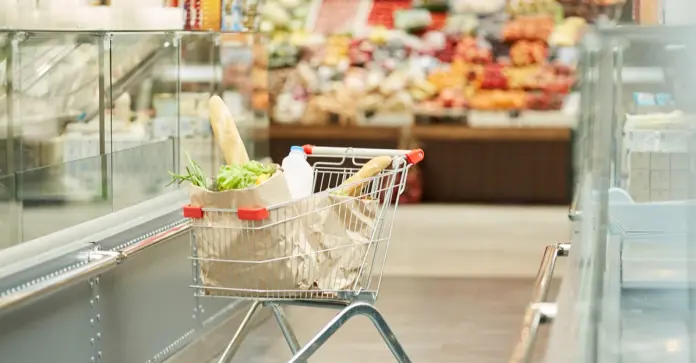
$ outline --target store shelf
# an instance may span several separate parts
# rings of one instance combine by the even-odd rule
[[[284,125],[273,124],[267,129],[258,128],[253,131],[254,139],[269,139],[272,160],[283,160],[291,145],[306,144],[376,148],[399,148],[405,136],[415,137],[428,156],[421,166],[424,180],[424,201],[438,203],[466,202],[497,203],[567,204],[570,200],[568,173],[570,169],[570,128],[511,127],[491,128],[473,128],[463,125],[430,125],[399,127],[383,127],[367,126],[359,127]]]
[[[453,125],[430,125],[426,126],[415,126],[412,134],[418,138],[457,141],[463,140],[514,141],[570,141],[570,128],[562,128],[516,127],[482,128],[473,128],[465,126]]]
[[[499,141],[570,141],[570,128],[511,127],[489,128],[473,128],[462,125],[425,125],[423,126],[413,126],[411,134],[418,138],[455,141],[476,140]],[[377,127],[373,126],[351,127],[345,127],[328,125],[323,126],[281,125],[275,124],[270,127],[269,136],[273,139],[315,138],[344,140],[351,139],[378,140],[392,140],[399,139],[403,132],[404,127]],[[257,135],[261,137],[266,135]]]
[[[336,140],[356,139],[367,140],[393,140],[398,139],[401,133],[401,128],[393,127],[345,127],[329,125],[323,126],[284,125],[283,125],[273,124],[270,129],[270,139],[277,139],[316,138]]]

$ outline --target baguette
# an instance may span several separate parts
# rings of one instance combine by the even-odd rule
[[[222,152],[227,165],[240,165],[249,162],[249,158],[246,150],[230,111],[223,101],[219,96],[215,95],[210,98],[208,106],[209,106],[210,122],[215,139]]]
[[[377,175],[391,164],[392,158],[388,156],[380,156],[372,159],[368,162],[355,174],[343,182],[342,185],[347,185],[342,191],[346,195],[356,197],[360,195],[365,183],[358,183],[358,181],[364,180],[373,177]]]

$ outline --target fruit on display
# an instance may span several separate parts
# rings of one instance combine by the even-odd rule
[[[469,35],[475,32],[479,25],[479,20],[477,16],[468,12],[463,14],[452,14],[447,17],[443,31],[450,34],[460,34]]]
[[[376,7],[384,6],[392,9],[388,23],[374,23],[365,31],[357,30],[355,35],[334,34],[322,36],[320,40],[310,40],[303,30],[287,34],[277,33],[273,36],[281,41],[271,52],[271,64],[296,62],[296,77],[289,77],[281,98],[271,91],[271,104],[280,99],[284,103],[275,108],[277,117],[288,115],[286,122],[351,124],[360,120],[360,114],[408,112],[417,106],[419,110],[443,110],[445,115],[457,114],[459,110],[475,109],[489,111],[532,110],[556,110],[561,108],[565,95],[570,93],[575,81],[575,65],[577,56],[572,49],[585,31],[588,22],[579,16],[559,20],[560,6],[556,0],[521,0],[510,3],[506,10],[489,16],[478,16],[486,6],[504,8],[506,1],[490,0],[449,0],[450,11],[458,6],[462,8],[478,8],[476,12],[447,14],[445,27],[416,34],[408,32],[416,28],[421,29],[432,23],[436,16],[446,17],[428,10],[428,6],[417,9],[412,1],[395,0],[390,2],[373,2]],[[281,15],[279,10],[308,0],[274,0],[275,10],[272,6],[267,19],[277,20],[273,27],[284,26],[289,29],[289,16]],[[261,106],[267,98],[259,94],[254,103]],[[263,83],[263,77],[257,77],[258,84]],[[272,62],[283,58],[285,62]],[[553,50],[554,58],[549,57]]]
[[[509,87],[509,82],[507,77],[503,72],[503,66],[497,65],[489,65],[484,68],[483,77],[480,86],[481,89],[492,89],[507,90]]]
[[[508,81],[508,87],[511,89],[523,89],[521,90],[535,89],[530,86],[535,78],[536,74],[540,71],[540,67],[535,65],[536,66],[520,67],[510,67],[506,68],[503,72]]]
[[[563,103],[563,97],[560,95],[551,93],[543,92],[535,92],[526,94],[526,108],[532,110],[548,111],[549,110],[561,110]]]
[[[524,0],[522,1],[508,1],[506,8],[506,12],[511,15],[516,17],[523,16],[548,15],[555,17],[562,15],[563,8],[558,2],[557,0]]]
[[[429,74],[427,80],[437,91],[439,93],[446,89],[460,87],[464,86],[466,82],[465,75],[456,73],[450,69],[440,68],[435,70]]]
[[[449,88],[445,89],[439,94],[435,100],[437,105],[443,108],[465,108],[467,105],[467,101],[464,92],[463,88],[459,87],[454,88]]]
[[[493,54],[490,47],[484,47],[480,46],[476,38],[470,37],[465,37],[456,45],[456,53],[454,59],[460,59],[468,63],[488,63],[493,61]]]
[[[543,63],[548,59],[548,50],[546,44],[541,41],[527,41],[523,40],[517,42],[510,47],[510,59],[513,65],[518,66],[526,66]]]
[[[280,32],[294,32],[302,30],[305,25],[306,19],[310,12],[311,8],[311,0],[267,0],[262,8],[261,17],[260,30],[265,33],[270,34],[274,34]]]
[[[324,65],[332,66],[336,66],[340,63],[350,63],[349,55],[352,39],[348,36],[342,35],[330,36],[326,41],[325,49],[325,56],[323,62]]]
[[[504,25],[502,36],[505,41],[512,42],[520,40],[534,40],[547,41],[554,29],[555,24],[553,18],[549,16],[528,16],[524,17],[520,17],[510,21]]]
[[[413,31],[425,29],[431,25],[433,21],[432,17],[429,11],[424,9],[405,9],[401,10],[394,11],[394,26],[396,29],[400,29],[408,31]]]
[[[272,42],[268,47],[269,54],[268,59],[268,68],[277,68],[289,66],[296,64],[299,53],[299,48],[291,44],[290,44],[288,40],[282,40],[278,38]]]
[[[489,90],[482,90],[470,97],[468,101],[470,107],[473,109],[488,111],[520,110],[525,108],[527,101],[527,94],[522,91]]]

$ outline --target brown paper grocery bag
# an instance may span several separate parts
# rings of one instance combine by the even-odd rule
[[[316,200],[312,207],[314,211],[309,213],[304,220],[305,234],[311,246],[315,251],[318,268],[318,275],[314,282],[320,290],[334,292],[356,288],[368,288],[369,282],[370,266],[378,245],[370,245],[371,240],[378,227],[379,201],[323,194],[314,196]],[[362,274],[360,270],[362,265],[366,266]]]
[[[202,220],[194,220],[195,246],[200,268],[200,279],[207,295],[250,297],[291,297],[298,290],[308,290],[311,286],[309,280],[314,274],[310,271],[314,265],[310,260],[312,255],[298,219],[296,206],[292,205],[271,210],[269,218],[262,221],[241,221],[236,214],[228,211],[206,211]],[[269,180],[258,186],[246,189],[215,192],[195,187],[190,190],[190,205],[208,208],[233,209],[270,207],[290,201],[291,195],[282,172],[278,170]]]

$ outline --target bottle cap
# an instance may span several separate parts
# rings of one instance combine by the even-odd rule
[[[304,153],[304,151],[303,147],[299,146],[291,146],[290,150],[291,152],[294,151],[298,151]]]

